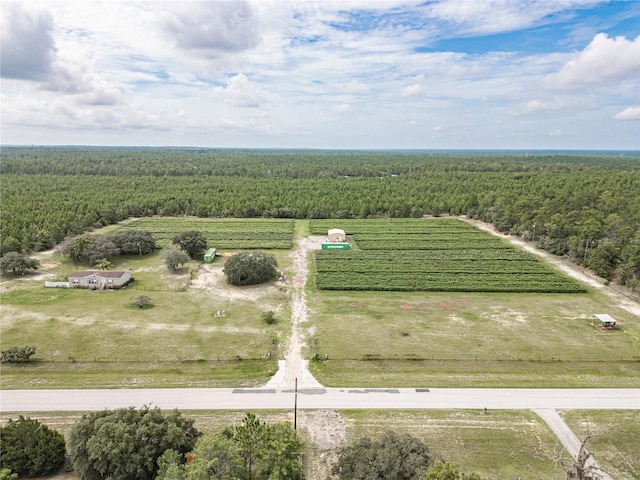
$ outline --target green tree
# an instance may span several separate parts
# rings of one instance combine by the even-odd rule
[[[1,363],[24,363],[32,361],[32,357],[36,352],[36,346],[32,345],[25,345],[27,346],[16,347],[12,347],[2,351],[1,354]]]
[[[333,467],[332,472],[345,480],[366,480],[377,478],[388,480],[416,480],[426,473],[432,461],[425,446],[422,441],[408,434],[399,434],[393,431],[386,431],[378,441],[365,436],[354,443],[343,448],[339,451],[337,464]]]
[[[0,258],[0,268],[3,273],[11,272],[15,274],[23,275],[25,271],[31,269],[36,271],[39,267],[39,260],[29,257],[17,252],[9,252]]]
[[[17,421],[9,420],[8,424],[0,429],[0,443],[2,447],[0,454],[0,462],[3,468],[9,469],[19,475],[34,476],[48,475],[57,471],[64,465],[66,455],[64,438],[61,434],[36,420],[20,416]]]
[[[190,231],[184,232],[174,237],[172,243],[178,246],[188,254],[191,259],[202,259],[204,252],[207,248],[207,241],[201,232],[194,230]]]
[[[13,473],[9,468],[0,468],[0,480],[16,480],[18,479],[18,475],[17,473]]]
[[[121,255],[139,255],[151,253],[156,249],[156,242],[151,233],[145,230],[131,229],[121,229],[109,234],[109,236],[120,251]]]
[[[68,255],[73,261],[75,266],[78,263],[85,263],[93,265],[100,260],[113,258],[119,255],[120,251],[113,241],[107,235],[96,235],[86,234],[81,236],[69,237],[59,245],[58,252],[64,255]]]
[[[166,450],[174,449],[182,455],[193,449],[199,434],[193,426],[193,421],[185,419],[177,410],[165,413],[156,408],[144,407],[138,410],[133,408],[100,411],[84,415],[72,428],[69,438],[69,451],[75,471],[85,480],[117,479],[122,480],[151,480],[155,478],[158,467],[157,461]]]
[[[277,261],[273,256],[260,252],[244,252],[233,256],[225,263],[224,272],[228,283],[235,285],[253,285],[263,283],[277,277]]]
[[[303,444],[295,432],[288,423],[267,424],[261,421],[253,414],[247,413],[240,425],[225,428],[221,431],[204,436],[199,439],[193,451],[186,456],[186,463],[178,452],[168,451],[160,458],[157,480],[298,480],[302,479],[302,468],[300,460]]]
[[[189,261],[189,257],[184,251],[177,247],[173,246],[165,249],[164,254],[165,263],[170,270],[175,271],[184,264]]]
[[[158,466],[158,472],[157,470],[156,480],[185,480],[185,473],[184,456],[175,450],[171,449],[168,449],[160,456],[157,462]]]
[[[114,266],[108,259],[104,258],[102,258],[95,263],[95,268],[97,269],[104,270],[108,270],[113,268]]]

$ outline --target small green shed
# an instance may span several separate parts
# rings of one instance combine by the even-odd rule
[[[349,250],[350,247],[349,243],[344,242],[346,243],[323,243],[322,246],[322,250]]]
[[[216,256],[216,250],[215,248],[211,248],[205,253],[204,258],[204,263],[212,263],[214,260]]]

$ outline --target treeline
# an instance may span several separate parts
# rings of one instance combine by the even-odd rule
[[[465,171],[469,172],[563,170],[574,168],[640,169],[637,155],[621,154],[604,156],[593,154],[516,154],[480,152],[474,153],[431,153],[408,151],[375,151],[258,150],[210,149],[182,148],[177,149],[131,148],[30,147],[4,147],[0,155],[3,174],[99,175],[104,176],[234,176],[254,178],[304,178],[358,176],[366,177],[417,174],[427,171]]]
[[[537,155],[527,157],[515,155],[343,152],[319,152],[152,149],[4,148],[2,152],[2,187],[1,228],[2,252],[44,250],[70,236],[133,216],[179,216],[257,218],[346,218],[421,217],[425,215],[466,215],[492,224],[500,231],[522,236],[552,253],[566,256],[595,270],[599,274],[624,284],[640,277],[640,160],[639,156]]]

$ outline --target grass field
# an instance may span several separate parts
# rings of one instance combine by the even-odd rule
[[[310,365],[318,380],[327,386],[552,387],[636,387],[640,373],[640,320],[612,303],[608,297],[591,289],[579,294],[320,291],[314,288],[315,263],[309,254],[309,280],[305,288],[309,312],[310,342],[314,347],[304,353],[328,359]],[[2,348],[35,343],[39,362],[25,366],[3,365],[2,388],[36,388],[144,386],[231,386],[264,384],[276,368],[276,360],[283,357],[290,326],[290,288],[276,283],[252,287],[228,287],[221,274],[225,256],[202,268],[191,282],[188,266],[175,274],[167,269],[160,254],[117,258],[115,268],[133,270],[134,283],[128,290],[104,291],[45,289],[42,280],[27,281],[23,278],[2,278]],[[43,272],[64,278],[75,268],[69,261],[53,256],[42,258]],[[612,314],[621,325],[620,331],[602,332],[591,325],[593,313]],[[273,250],[282,271],[293,278],[293,259],[290,251]],[[142,294],[152,297],[154,308],[142,310],[130,306],[131,297]],[[289,230],[299,236],[312,233],[313,222],[296,221]],[[267,327],[259,318],[265,310],[275,310],[279,323]],[[227,220],[237,228],[252,224],[253,220]],[[216,311],[226,311],[225,317],[215,317]]]
[[[462,472],[476,472],[490,479],[513,479],[518,477],[551,480],[563,480],[564,476],[559,465],[554,462],[553,451],[558,442],[555,436],[542,420],[530,411],[490,411],[486,416],[479,411],[457,410],[438,411],[429,410],[425,411],[344,411],[347,422],[347,440],[367,435],[375,438],[387,430],[409,433],[423,440],[432,455],[460,465]]]
[[[315,336],[319,357],[329,361],[313,362],[310,368],[320,382],[328,386],[388,386],[491,387],[636,387],[640,372],[640,326],[631,314],[608,303],[606,298],[595,292],[577,295],[543,294],[460,294],[432,293],[426,294],[311,291],[310,304],[314,312]],[[609,311],[623,326],[620,331],[602,332],[591,325],[593,312]]]
[[[640,411],[572,410],[561,412],[562,417],[579,439],[583,440],[587,433],[595,436],[587,442],[588,450],[593,454],[601,467],[615,479],[640,479],[640,455],[638,455],[638,445],[640,445]]]
[[[36,344],[38,362],[27,365],[3,365],[2,388],[48,388],[146,386],[232,386],[264,383],[275,370],[290,328],[289,295],[275,283],[253,287],[233,287],[226,284],[222,274],[224,257],[200,271],[192,283],[189,279],[188,266],[173,274],[164,266],[160,254],[120,259],[115,268],[132,268],[135,281],[128,289],[112,291],[95,291],[83,289],[46,289],[41,281],[30,282],[19,280],[2,284],[2,346]],[[153,302],[153,308],[141,309],[130,306],[131,298],[137,295],[147,295]],[[274,325],[265,325],[260,316],[267,310],[274,310],[279,321]],[[278,254],[281,269],[288,269],[291,263],[286,252]],[[51,270],[60,275],[74,267],[64,262]],[[225,317],[215,317],[217,311],[225,311]],[[191,282],[186,291],[180,289]]]

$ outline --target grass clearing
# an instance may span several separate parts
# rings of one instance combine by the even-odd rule
[[[330,386],[416,385],[450,387],[635,387],[640,373],[640,322],[630,314],[610,304],[604,296],[595,292],[577,295],[547,294],[457,294],[435,293],[421,294],[316,291],[310,304],[315,311],[315,331],[321,359],[328,355],[329,361],[311,364],[312,370],[321,383]],[[603,332],[591,326],[593,312],[610,312],[622,326],[621,331]]]
[[[250,287],[234,287],[226,284],[222,273],[224,258],[202,268],[191,282],[187,267],[174,274],[165,267],[159,254],[119,259],[117,268],[131,268],[135,282],[127,289],[107,291],[44,288],[44,281],[7,281],[2,283],[2,347],[30,344],[36,345],[38,362],[27,365],[3,365],[2,388],[86,388],[134,386],[219,386],[258,385],[266,382],[275,370],[290,328],[289,293],[276,282]],[[131,306],[131,298],[142,294],[152,298],[153,308],[141,309]],[[279,321],[273,325],[266,325],[260,318],[265,310],[274,310]],[[271,252],[278,258],[281,269],[292,268],[287,252]],[[56,266],[55,270],[74,270],[69,263]],[[224,317],[215,317],[217,311],[225,311]],[[189,285],[186,291],[181,291],[180,285]]]
[[[387,430],[408,433],[421,439],[435,457],[458,463],[463,471],[479,473],[487,478],[496,479],[526,478],[563,479],[562,469],[554,461],[553,452],[558,440],[541,418],[529,411],[490,411],[486,415],[479,411],[460,410],[390,411],[350,411],[343,411],[347,427],[347,440],[351,441],[363,436],[378,437]]]
[[[562,417],[579,439],[584,440],[586,433],[595,434],[594,438],[590,439],[587,444],[588,449],[594,456],[601,467],[610,474],[612,478],[623,480],[631,480],[640,478],[640,455],[638,455],[638,445],[640,445],[640,411],[636,410],[611,411],[601,410],[572,410],[561,412]]]

